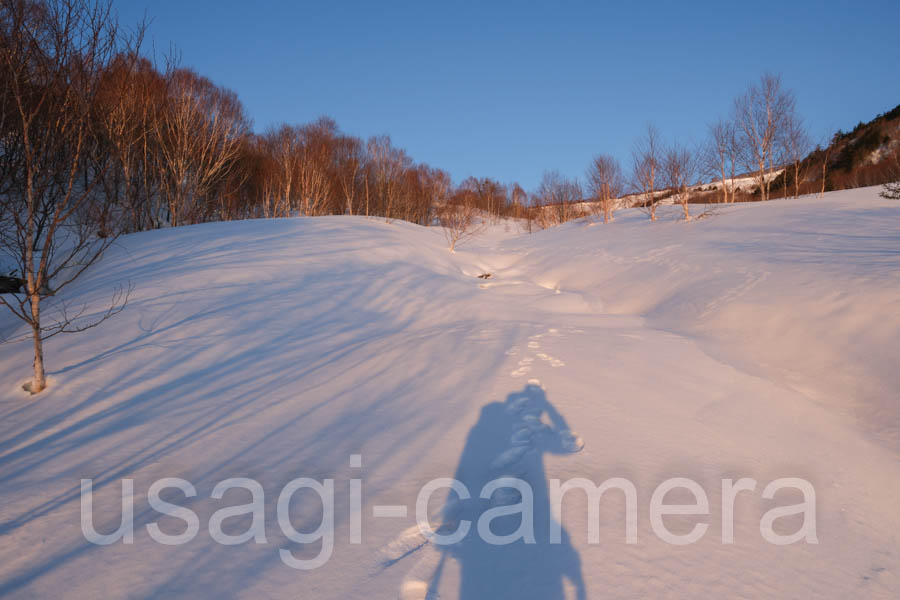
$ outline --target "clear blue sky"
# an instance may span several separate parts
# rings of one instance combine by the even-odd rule
[[[900,104],[900,0],[739,2],[573,2],[337,1],[115,0],[121,21],[134,22],[145,13],[152,20],[149,40],[159,54],[175,43],[184,64],[238,93],[259,132],[277,122],[304,123],[324,114],[333,117],[345,132],[364,137],[385,132],[415,159],[448,170],[457,182],[468,175],[487,176],[533,189],[546,168],[581,177],[592,155],[607,151],[628,164],[632,142],[651,120],[666,137],[698,142],[708,122],[729,110],[733,97],[766,70],[781,73],[816,135],[852,126]]]

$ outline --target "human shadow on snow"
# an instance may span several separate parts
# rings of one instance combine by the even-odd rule
[[[451,491],[443,510],[445,523],[453,528],[464,519],[472,522],[471,529],[462,541],[451,545],[437,546],[443,555],[428,588],[437,591],[447,558],[458,561],[460,569],[460,600],[505,598],[564,599],[564,583],[567,579],[580,599],[586,598],[579,554],[571,545],[568,533],[562,529],[559,543],[551,543],[550,533],[553,522],[548,482],[544,464],[544,454],[567,454],[581,449],[564,418],[548,400],[545,392],[539,385],[529,384],[522,390],[509,394],[505,402],[493,402],[483,407],[478,421],[469,432],[454,478],[466,486],[473,498],[461,500]],[[477,520],[484,512],[499,505],[514,505],[521,502],[521,496],[510,488],[501,489],[488,499],[478,498],[484,484],[501,477],[514,477],[529,483],[533,496],[534,541],[530,544],[520,539],[505,545],[493,545],[477,534]],[[516,531],[522,522],[522,514],[510,514],[490,519],[490,530],[497,536],[508,535]]]

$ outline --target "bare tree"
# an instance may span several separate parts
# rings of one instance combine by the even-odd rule
[[[594,157],[586,175],[588,188],[595,202],[599,203],[603,216],[603,222],[607,223],[612,220],[615,202],[620,196],[624,186],[621,166],[617,159],[609,155],[603,154]]]
[[[662,172],[665,184],[673,194],[676,200],[682,207],[684,219],[690,221],[689,204],[689,188],[694,182],[696,170],[694,157],[690,150],[676,142],[670,145],[665,151],[662,163]]]
[[[427,209],[428,213],[425,217],[425,225],[431,225],[437,211],[448,202],[452,191],[452,180],[450,174],[442,170],[428,167],[423,167],[427,172],[427,177],[424,192],[426,196]]]
[[[137,65],[138,69],[130,92],[137,96],[132,102],[128,102],[131,108],[130,118],[140,123],[140,127],[132,131],[138,136],[137,157],[131,155],[123,158],[123,165],[129,161],[134,161],[135,180],[133,184],[134,203],[131,207],[135,230],[158,228],[164,224],[167,210],[167,203],[162,191],[162,177],[160,165],[159,138],[154,134],[165,109],[166,97],[166,80],[148,60],[139,59]],[[125,139],[127,145],[129,140],[126,128]]]
[[[493,222],[497,223],[507,203],[507,192],[505,186],[493,179],[487,177],[477,180],[477,189],[481,207],[485,209]]]
[[[129,71],[134,67],[135,48],[120,34],[108,3],[92,3],[84,0],[4,0],[0,6],[0,119],[4,171],[0,191],[0,249],[21,273],[23,291],[10,299],[0,296],[0,302],[30,327],[34,349],[33,376],[26,388],[34,395],[46,388],[42,341],[59,333],[76,332],[95,326],[123,308],[128,292],[119,288],[106,312],[83,316],[86,307],[73,314],[65,301],[48,301],[95,263],[112,242],[118,228],[102,227],[91,213],[116,201],[107,195],[112,187],[105,184],[113,161],[92,164],[91,157],[100,155],[99,145],[114,153],[117,147],[107,142],[116,132],[105,129],[109,122],[94,118],[102,88],[102,76],[121,55],[133,57],[119,66]]]
[[[288,216],[295,205],[298,195],[299,164],[301,155],[302,141],[298,129],[286,124],[279,127],[269,129],[263,138],[267,152],[276,168],[271,171],[270,191],[274,199],[272,203],[272,215]]]
[[[632,151],[633,166],[632,175],[632,185],[637,192],[642,206],[648,211],[650,220],[656,220],[656,209],[658,202],[657,192],[662,160],[662,148],[659,133],[655,126],[648,123],[646,133],[637,140]]]
[[[511,204],[516,208],[518,215],[524,207],[527,201],[527,194],[518,182],[514,182],[509,187],[510,190],[509,195]]]
[[[394,210],[400,199],[401,179],[403,174],[412,162],[403,150],[393,147],[389,136],[379,136],[368,139],[367,152],[369,158],[367,184],[367,216],[369,212],[369,195],[376,205],[371,208],[389,220],[395,217]]]
[[[788,167],[793,178],[794,198],[800,198],[800,186],[804,177],[803,170],[806,159],[812,148],[812,142],[807,128],[802,117],[792,110],[785,115],[783,131],[780,140],[782,160],[787,173]],[[785,187],[787,187],[787,177],[785,177]]]
[[[508,186],[510,207],[512,211],[513,217],[519,221],[525,220],[525,228],[528,233],[532,233],[533,229],[534,212],[528,204],[528,194],[519,183],[514,182]]]
[[[238,191],[247,205],[248,216],[270,218],[287,215],[279,215],[280,202],[282,198],[280,187],[280,168],[270,151],[270,140],[263,136],[253,135],[246,140],[243,151],[243,160],[240,167],[244,172],[245,185]]]
[[[344,209],[345,214],[353,215],[355,210],[365,174],[364,170],[366,158],[362,142],[357,138],[345,135],[338,138],[335,143],[335,165],[337,180],[343,197]]]
[[[468,191],[472,196],[475,203],[476,207],[483,211],[492,222],[496,223],[507,205],[507,192],[505,186],[497,181],[487,177],[479,178],[469,176],[460,184],[460,188]]]
[[[709,126],[709,141],[704,153],[704,172],[721,182],[722,203],[734,202],[735,192],[734,179],[735,179],[738,160],[738,146],[734,122],[722,119]]]
[[[822,161],[821,185],[819,197],[823,197],[826,190],[828,178],[828,170],[830,154],[832,150],[833,144],[826,144],[823,154]]]
[[[155,168],[151,137],[154,121],[159,111],[161,80],[149,60],[120,55],[102,76],[100,94],[94,107],[95,118],[105,132],[107,144],[96,147],[97,151],[92,157],[94,169],[107,169],[110,176],[103,179],[104,183],[112,188],[105,191],[109,197],[118,197],[119,220],[127,233],[155,226],[158,218],[158,178]],[[108,161],[112,161],[111,165],[104,165]]]
[[[582,212],[575,210],[573,206],[583,201],[583,193],[580,185],[577,180],[567,178],[556,171],[545,171],[543,175],[536,195],[542,208],[543,218],[549,217],[548,210],[553,216],[553,223],[558,224],[564,223],[574,218],[583,216]]]
[[[476,206],[476,196],[468,190],[459,190],[453,197],[439,208],[438,217],[443,229],[448,245],[449,252],[455,252],[455,248],[462,242],[479,234],[486,226],[480,210]]]
[[[768,200],[772,173],[777,166],[776,161],[777,141],[784,131],[788,117],[795,109],[795,99],[793,93],[783,89],[780,76],[768,73],[761,77],[759,84],[751,84],[746,92],[737,98],[734,105],[735,117],[744,162],[748,170],[754,172],[762,200]]]
[[[198,222],[205,208],[202,204],[216,185],[233,167],[248,128],[243,109],[234,93],[218,86],[188,69],[175,68],[171,63],[167,73],[167,99],[165,109],[156,124],[163,192],[167,200],[170,225]]]
[[[324,215],[332,200],[331,175],[333,171],[334,152],[338,131],[336,123],[331,118],[323,117],[310,124],[301,127],[299,132],[302,140],[299,164],[299,187],[303,205],[299,208],[305,216]]]

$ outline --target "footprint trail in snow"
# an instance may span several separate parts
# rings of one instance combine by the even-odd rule
[[[564,337],[557,328],[551,328],[545,333],[540,333],[533,335],[528,338],[527,349],[531,354],[531,356],[527,356],[518,361],[517,368],[510,373],[510,376],[518,378],[526,375],[531,372],[536,359],[547,363],[554,368],[565,366],[565,362],[546,353],[541,351],[541,345],[540,340],[546,337]],[[510,356],[517,356],[521,351],[520,346],[514,346],[507,350],[506,354]],[[570,333],[583,333],[583,330],[571,329]]]

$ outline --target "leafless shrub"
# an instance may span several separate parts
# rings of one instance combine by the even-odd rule
[[[438,213],[440,223],[443,228],[449,251],[453,253],[458,245],[482,232],[486,224],[475,204],[471,199],[461,196],[441,206]]]

